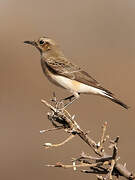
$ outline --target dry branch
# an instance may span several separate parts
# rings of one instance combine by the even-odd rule
[[[112,155],[107,155],[104,148],[104,144],[108,138],[106,135],[107,122],[104,123],[102,127],[102,134],[99,142],[97,143],[92,139],[88,136],[88,134],[83,131],[74,119],[75,117],[76,116],[71,116],[68,111],[64,108],[64,103],[61,101],[57,101],[56,97],[54,96],[52,101],[53,105],[44,100],[41,100],[44,105],[48,107],[51,111],[47,114],[49,119],[54,127],[55,128],[39,131],[42,133],[56,130],[63,129],[68,133],[71,135],[65,140],[61,143],[55,144],[50,143],[46,143],[44,144],[45,148],[55,147],[63,145],[77,135],[86,143],[87,143],[92,150],[93,150],[96,155],[96,157],[92,157],[89,155],[84,154],[86,153],[82,153],[80,157],[77,158],[72,160],[73,164],[69,165],[65,165],[61,163],[57,163],[54,165],[48,165],[46,166],[50,167],[73,168],[75,170],[80,167],[87,167],[90,169],[88,170],[81,170],[81,172],[86,173],[90,173],[97,174],[97,179],[108,180],[112,179],[113,176],[116,176],[118,179],[120,175],[121,176],[125,177],[127,179],[134,179],[135,177],[129,170],[127,170],[126,166],[118,162],[117,153],[118,155],[118,145],[119,137],[115,137],[117,138],[113,141],[110,141],[110,146],[108,147],[112,149]],[[102,173],[102,176],[98,176],[101,175]]]

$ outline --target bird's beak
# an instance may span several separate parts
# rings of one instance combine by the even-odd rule
[[[24,43],[29,44],[33,46],[37,46],[37,43],[34,41],[24,41]]]

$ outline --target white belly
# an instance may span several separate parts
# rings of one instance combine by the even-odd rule
[[[105,92],[97,88],[87,85],[84,84],[74,80],[72,80],[68,78],[61,76],[57,75],[53,75],[51,78],[55,81],[61,86],[66,89],[67,89],[72,92],[86,93],[99,94],[103,95],[104,93]]]

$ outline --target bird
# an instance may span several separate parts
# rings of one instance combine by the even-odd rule
[[[101,96],[110,100],[118,104],[128,110],[128,106],[120,100],[116,98],[116,97],[110,90],[106,89],[90,75],[85,71],[71,61],[67,58],[65,56],[60,47],[56,42],[56,41],[51,38],[44,36],[36,40],[24,41],[25,44],[29,44],[35,47],[39,50],[41,57],[40,59],[43,72],[48,79],[53,83],[58,86],[63,88],[69,91],[72,95],[66,98],[63,99],[65,100],[70,99],[71,103],[80,97],[80,94],[91,94]],[[72,97],[74,99],[71,101]]]

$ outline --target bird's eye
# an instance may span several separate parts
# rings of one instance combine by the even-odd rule
[[[46,43],[42,40],[39,41],[40,45],[44,45],[42,44]]]

